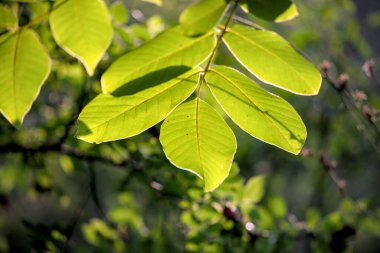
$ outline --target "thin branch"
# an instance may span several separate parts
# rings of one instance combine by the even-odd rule
[[[226,33],[229,26],[232,21],[235,14],[235,12],[238,6],[239,0],[235,0],[227,19],[227,20],[222,29],[220,33],[220,34],[217,35],[217,41],[215,46],[210,56],[209,57],[205,67],[203,71],[203,78],[205,77],[208,71],[215,56],[218,49],[222,42],[222,39],[225,33]]]
[[[345,107],[350,113],[353,118],[359,126],[362,122],[362,120],[370,125],[377,135],[380,136],[380,131],[379,127],[375,124],[374,120],[370,117],[364,112],[363,113],[363,108],[359,108],[356,104],[352,95],[352,94],[347,86],[348,78],[344,75],[337,81],[334,80],[329,73],[330,63],[324,62],[321,67],[321,72],[322,76],[326,82],[330,84],[330,86],[336,90],[339,95],[342,102]],[[378,153],[380,153],[380,148],[378,144],[374,142],[373,138],[369,135],[367,131],[357,128],[358,131],[362,133],[367,140]],[[357,118],[354,112],[351,111],[352,107],[362,119]]]
[[[49,16],[51,12],[57,9],[66,3],[69,0],[65,0],[60,3],[50,8],[50,10],[48,12],[44,13],[32,20],[28,23],[18,28],[21,29],[30,27],[39,23]],[[53,1],[46,1],[44,2],[55,3],[54,1]]]
[[[370,59],[366,61],[362,68],[363,72],[367,75],[366,76],[372,80],[372,82],[379,93],[380,91],[380,81],[377,76],[375,72],[375,63],[374,59]]]
[[[250,20],[247,19],[242,17],[236,16],[234,16],[233,19],[235,21],[242,24],[250,27],[255,29],[262,30],[263,30],[263,27],[260,26]]]
[[[372,216],[372,214],[368,212],[368,210],[363,209],[361,205],[354,199],[347,194],[347,184],[346,180],[339,178],[337,174],[336,173],[336,169],[338,165],[336,161],[328,159],[328,158],[325,152],[321,152],[319,159],[322,166],[324,170],[327,174],[338,190],[342,198],[346,198],[350,199],[357,210],[360,213],[366,216]]]
[[[98,194],[97,187],[97,183],[96,172],[94,166],[94,165],[91,161],[89,164],[88,162],[88,166],[90,177],[90,191],[92,199],[96,207],[99,212],[100,216],[102,216],[103,219],[108,220],[108,219],[103,208]]]
[[[80,205],[75,211],[71,219],[70,225],[69,225],[65,234],[66,236],[66,240],[64,248],[64,252],[71,252],[70,248],[71,250],[72,237],[77,226],[81,217],[83,216],[85,209],[91,197],[91,190],[88,190],[88,192]],[[90,188],[88,185],[86,188]]]
[[[133,169],[141,167],[141,164],[137,161],[130,159],[126,159],[120,162],[116,162],[109,158],[108,158],[93,154],[87,154],[77,150],[69,146],[63,145],[59,143],[55,143],[51,145],[44,145],[36,148],[32,148],[26,147],[15,143],[11,143],[1,146],[0,147],[0,154],[13,153],[30,154],[43,153],[41,154],[48,153],[58,153],[70,156],[79,160],[83,160],[89,162],[97,162],[105,164],[123,168],[128,167],[132,167]]]

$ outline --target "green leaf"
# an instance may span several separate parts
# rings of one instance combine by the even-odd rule
[[[77,135],[78,138],[85,141],[98,143],[126,138],[137,135],[163,120],[176,106],[188,98],[193,92],[197,84],[199,70],[191,70],[183,75],[160,84],[154,84],[149,87],[134,88],[127,91],[132,94],[117,97],[109,94],[100,94],[85,107],[79,116],[79,127]]]
[[[206,33],[208,31],[214,26],[221,17],[228,3],[224,0],[201,0],[183,11],[180,17],[180,23],[182,28],[187,36],[194,36]]]
[[[228,30],[223,39],[229,49],[240,63],[246,67],[251,73],[264,82],[291,92],[302,95],[314,95],[318,93],[321,83],[321,76],[319,72],[311,63],[306,60],[295,51],[286,40],[273,32],[262,30],[256,30],[248,27],[236,25]]]
[[[288,212],[286,203],[283,197],[279,196],[271,196],[268,200],[268,208],[270,211],[274,216],[275,217],[279,219],[283,219],[287,215],[287,211]]]
[[[236,140],[232,131],[219,114],[209,105],[200,99],[196,99],[181,105],[165,120],[161,127],[161,132],[160,139],[165,153],[170,162],[179,168],[190,171],[204,180],[204,190],[208,192],[213,190],[222,183],[229,173],[236,149]]]
[[[127,10],[121,1],[117,1],[110,6],[110,11],[112,15],[114,21],[115,21],[122,24],[127,22],[128,20],[128,12]]]
[[[248,216],[251,211],[255,208],[255,204],[259,202],[263,197],[265,193],[265,177],[263,176],[256,176],[249,179],[244,187],[241,198],[240,203],[241,209],[243,214],[247,216]]]
[[[54,5],[54,9],[50,16],[50,25],[55,40],[65,51],[82,62],[89,75],[93,75],[95,69],[111,42],[113,35],[113,31],[107,8],[102,0],[59,0]]]
[[[247,11],[255,16],[268,21],[281,22],[287,21],[292,19],[298,16],[298,12],[296,7],[294,3],[290,0],[248,0],[247,3],[242,5],[243,9]]]
[[[10,8],[5,7],[7,6],[1,5],[0,6],[0,29],[8,29],[12,30],[16,28],[17,26],[17,19],[16,17]]]
[[[257,176],[250,178],[247,182],[244,188],[241,202],[246,204],[253,205],[257,203],[263,198],[265,191],[265,177],[263,176]]]
[[[300,117],[290,104],[281,98],[264,90],[252,80],[241,73],[228,67],[220,66],[214,66],[208,73],[206,77],[207,81],[212,93],[230,118],[240,127],[249,134],[265,142],[276,146],[294,154],[298,154],[302,147],[306,138],[306,129]]]
[[[209,33],[203,36],[196,38],[190,38],[186,36],[181,32],[178,26],[162,33],[157,37],[149,42],[117,59],[103,75],[101,79],[103,93],[112,93],[131,81],[135,81],[158,70],[173,66],[182,66],[195,67],[204,61],[211,52],[214,45],[214,38],[213,33]]]
[[[51,67],[51,61],[47,52],[41,43],[37,34],[33,31],[29,29],[23,29],[13,34],[6,34],[0,37],[0,111],[14,126],[20,127],[26,114],[30,109],[39,92],[42,85],[49,75]]]

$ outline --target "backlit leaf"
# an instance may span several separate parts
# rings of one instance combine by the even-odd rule
[[[59,0],[54,5],[54,9],[50,16],[50,23],[52,32],[55,40],[65,51],[82,62],[86,69],[89,75],[93,74],[96,67],[102,57],[110,44],[113,36],[113,30],[107,8],[102,0]]]
[[[247,0],[245,4],[242,5],[243,9],[247,11],[255,16],[268,21],[281,22],[287,21],[292,19],[298,16],[298,12],[296,7],[294,3],[290,0]]]
[[[0,5],[0,30],[3,29],[9,29],[11,30],[16,28],[17,26],[17,19],[11,9],[3,5]]]
[[[203,62],[211,52],[214,44],[214,38],[213,33],[209,33],[203,36],[196,38],[189,38],[182,33],[179,27],[168,30],[162,33],[157,37],[149,42],[117,59],[103,75],[101,80],[103,93],[113,93],[130,82],[135,82],[139,80],[145,82],[146,75],[154,76],[154,73],[168,67],[179,66],[186,66],[192,68]]]
[[[264,90],[252,80],[236,70],[222,66],[214,66],[206,76],[207,82],[213,94],[229,117],[240,127],[245,131],[254,137],[268,143],[295,154],[299,153],[303,145],[306,138],[306,129],[300,117],[290,104],[281,98]]]
[[[23,29],[13,34],[6,34],[0,37],[0,111],[14,126],[19,127],[23,121],[24,117],[31,107],[38,94],[43,83],[50,73],[51,63],[49,56],[45,49],[42,45],[37,34],[33,31],[29,29]]]
[[[163,0],[144,0],[142,1],[148,2],[154,4],[158,6],[162,6],[163,2]]]
[[[79,116],[79,127],[77,137],[85,141],[98,143],[126,138],[136,135],[144,131],[163,120],[175,107],[190,96],[195,89],[198,79],[198,74],[199,70],[191,70],[183,75],[172,79],[164,83],[151,85],[150,87],[134,87],[127,91],[132,94],[121,96],[115,96],[108,94],[100,94],[85,107]]]
[[[247,27],[239,25],[235,25],[228,30],[223,39],[229,49],[240,63],[246,67],[249,71],[262,81],[275,86],[300,95],[314,95],[318,93],[321,83],[321,76],[319,72],[314,66],[295,51],[286,40],[273,32],[262,30],[257,30]]]
[[[204,190],[207,192],[213,190],[222,183],[229,173],[236,149],[236,140],[232,131],[219,114],[209,105],[200,99],[196,99],[181,105],[165,120],[161,127],[161,131],[160,140],[167,158],[177,167],[192,172],[204,180]]]
[[[122,24],[127,22],[128,20],[128,11],[121,1],[118,1],[114,3],[109,8],[112,15],[114,21]]]
[[[224,11],[228,3],[224,0],[201,0],[183,11],[180,17],[180,24],[186,35],[190,36],[194,36],[199,35],[205,33],[211,29],[217,22],[220,18]]]

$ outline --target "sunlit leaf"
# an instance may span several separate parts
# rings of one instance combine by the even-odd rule
[[[243,9],[247,11],[255,16],[268,21],[281,22],[287,21],[292,19],[298,16],[298,12],[296,7],[294,3],[290,0],[247,0],[245,4],[242,5]]]
[[[220,66],[214,66],[206,76],[207,82],[213,94],[229,117],[239,126],[245,131],[254,137],[292,153],[297,154],[300,152],[306,138],[306,129],[300,117],[290,104],[281,98],[264,90],[252,80],[241,73],[228,67]]]
[[[223,39],[229,49],[241,64],[245,66],[249,71],[262,81],[275,86],[300,95],[314,95],[318,93],[321,83],[321,76],[318,70],[309,62],[300,55],[292,48],[288,42],[274,32],[262,30],[257,30],[240,25],[236,25],[231,27]]]
[[[66,52],[80,60],[85,67],[89,75],[92,75],[97,65],[110,44],[113,36],[113,31],[107,8],[102,0],[59,0],[54,5],[54,9],[50,16],[50,24],[53,35],[56,41]]]
[[[128,12],[126,8],[121,1],[117,1],[110,6],[110,11],[112,15],[114,21],[118,22],[119,23],[126,23],[128,20]]]
[[[77,137],[88,142],[93,142],[98,143],[126,138],[136,135],[144,131],[163,120],[177,105],[189,97],[195,89],[198,79],[198,70],[192,70],[183,75],[172,79],[169,81],[144,87],[136,87],[129,89],[130,95],[118,96],[113,96],[109,94],[100,94],[85,107],[79,116],[79,127]]]
[[[180,17],[180,24],[186,35],[191,36],[199,35],[205,33],[211,29],[217,22],[220,18],[224,11],[228,3],[224,0],[201,0],[183,11]]]
[[[144,0],[142,1],[148,2],[154,4],[158,6],[162,6],[163,2],[163,0]]]
[[[7,6],[1,5],[0,6],[0,29],[15,29],[17,26],[17,19],[16,17],[10,8],[5,7]]]
[[[129,82],[140,79],[148,74],[152,75],[155,72],[161,69],[174,66],[180,66],[195,67],[205,60],[210,53],[214,44],[214,40],[213,33],[209,33],[203,36],[196,38],[189,38],[182,33],[179,27],[168,30],[162,33],[156,38],[152,40],[140,47],[126,54],[115,61],[103,75],[101,80],[102,84],[102,89],[104,93],[113,93]]]
[[[12,124],[18,127],[22,124],[24,117],[31,107],[38,94],[43,83],[50,73],[51,63],[49,56],[45,49],[40,42],[38,35],[34,31],[27,29],[23,29],[13,34],[6,34],[0,37],[0,111]]]
[[[228,175],[236,149],[236,142],[235,137],[232,131],[219,114],[209,105],[200,99],[196,99],[179,106],[164,122],[161,127],[161,131],[160,140],[167,158],[177,167],[194,173],[204,180],[204,189],[206,192],[214,190],[217,186],[221,184]]]

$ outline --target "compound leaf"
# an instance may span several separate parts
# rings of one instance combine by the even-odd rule
[[[200,99],[196,99],[181,105],[173,111],[161,126],[161,131],[160,140],[163,146],[163,149],[168,159],[177,167],[192,172],[204,180],[204,190],[207,192],[213,190],[222,183],[229,173],[236,149],[236,140],[232,131],[220,115],[209,105]]]
[[[274,32],[262,30],[257,30],[247,27],[239,25],[235,25],[228,30],[223,39],[229,49],[240,63],[259,79],[264,82],[291,92],[301,95],[314,95],[318,93],[321,83],[321,76],[319,72],[311,63],[306,60],[293,49],[288,42]]]
[[[306,138],[306,128],[300,117],[291,105],[281,98],[264,90],[252,80],[241,73],[228,67],[220,66],[214,66],[207,75],[207,83],[216,99],[230,118],[240,127],[249,134],[256,138],[285,150],[294,154],[298,154],[302,147]]]

